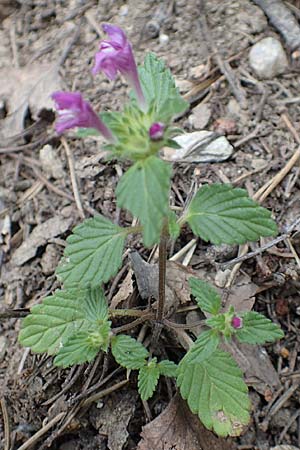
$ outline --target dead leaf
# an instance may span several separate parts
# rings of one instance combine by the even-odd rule
[[[234,358],[244,374],[247,385],[251,386],[258,392],[264,396],[269,391],[273,392],[279,388],[281,384],[277,373],[266,351],[263,347],[256,345],[244,344],[232,341],[231,343],[222,344],[223,349],[229,352]]]
[[[182,265],[172,261],[167,261],[166,282],[166,292],[165,315],[170,316],[171,313],[176,310],[179,304],[184,304],[190,301],[190,291],[188,282],[189,277],[193,275],[193,271]],[[154,298],[158,301],[158,268],[157,264],[150,264],[143,260],[137,252],[131,252],[130,257],[132,266],[136,279],[140,295],[143,299]]]
[[[138,394],[134,391],[123,392],[121,393],[115,393],[105,399],[104,406],[101,407],[101,403],[99,401],[97,407],[93,407],[90,411],[90,420],[93,425],[101,435],[107,435],[108,439],[107,446],[109,450],[122,450],[124,445],[126,442],[129,434],[127,430],[127,427],[130,420],[135,411]]]
[[[204,427],[196,415],[192,414],[184,401],[177,393],[167,407],[158,417],[144,427],[141,435],[142,439],[138,445],[137,450],[229,450],[235,450],[236,446],[233,440],[220,438]]]
[[[0,70],[0,100],[5,102],[7,113],[6,117],[0,121],[1,125],[0,138],[7,138],[13,136],[22,132],[24,128],[24,119],[29,108],[32,119],[37,119],[39,112],[43,109],[53,109],[53,102],[50,97],[53,92],[61,89],[61,80],[56,66],[46,64],[42,65],[33,65],[19,69],[13,68],[5,68]]]
[[[20,266],[35,256],[38,248],[46,244],[50,239],[60,235],[67,231],[70,227],[73,221],[73,218],[62,218],[57,216],[50,219],[43,223],[36,226],[29,236],[13,254],[11,262],[14,265]]]
[[[111,302],[110,305],[110,309],[115,309],[122,302],[123,302],[128,299],[128,298],[133,292],[133,279],[132,281],[133,272],[130,268],[127,274],[127,275],[123,281],[115,296],[113,297]]]
[[[227,310],[231,306],[233,306],[237,312],[242,312],[251,311],[253,306],[255,302],[255,295],[257,291],[258,287],[255,283],[253,283],[250,276],[246,274],[241,274],[238,278],[234,286],[231,287],[228,298],[226,299],[225,310]]]

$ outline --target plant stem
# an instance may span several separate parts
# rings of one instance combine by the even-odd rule
[[[167,244],[169,235],[168,230],[168,220],[164,218],[164,221],[160,239],[159,246],[159,275],[158,298],[158,306],[156,320],[161,323],[163,318],[164,313],[165,297],[166,273],[167,249]]]
[[[109,317],[112,318],[121,316],[122,317],[143,317],[146,315],[148,316],[149,314],[149,310],[126,309],[125,309],[109,309]]]

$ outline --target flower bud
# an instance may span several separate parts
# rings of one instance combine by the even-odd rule
[[[160,122],[157,122],[152,124],[149,130],[149,133],[150,139],[156,141],[162,139],[163,137],[165,126],[164,124]]]
[[[243,319],[237,316],[234,316],[231,323],[233,328],[238,329],[242,328],[243,326]]]

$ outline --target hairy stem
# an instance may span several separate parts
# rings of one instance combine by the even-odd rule
[[[168,232],[168,221],[166,218],[164,221],[160,239],[159,248],[159,272],[158,303],[157,316],[156,318],[158,322],[162,321],[164,313],[165,297],[166,273],[167,249],[167,243],[169,235]]]

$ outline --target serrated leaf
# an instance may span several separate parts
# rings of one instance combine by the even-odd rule
[[[195,235],[200,236],[203,240],[211,242],[215,244],[240,244],[250,241],[254,241],[258,239],[262,236],[272,236],[277,233],[277,227],[275,223],[271,218],[271,213],[260,206],[250,198],[244,189],[234,188],[229,185],[223,184],[214,184],[212,185],[207,185],[199,189],[189,207],[186,218]]]
[[[149,365],[141,367],[139,371],[138,378],[138,390],[142,400],[145,401],[151,398],[157,385],[160,374],[160,371],[157,365],[149,363]]]
[[[69,337],[83,331],[87,331],[93,327],[97,327],[102,324],[105,309],[105,305],[97,307],[95,303],[98,299],[99,303],[105,302],[105,298],[102,289],[98,288],[96,289],[78,289],[58,290],[51,296],[45,298],[42,303],[31,308],[31,313],[22,321],[22,325],[19,337],[19,341],[23,346],[30,347],[32,351],[39,353],[47,352],[50,355],[56,354],[61,346],[67,341]]]
[[[158,363],[159,373],[164,376],[171,377],[175,377],[177,372],[177,366],[173,361],[167,360],[163,360]]]
[[[166,68],[164,62],[156,57],[153,53],[148,53],[146,57],[145,56],[144,66],[139,67],[139,77],[147,103],[150,105],[154,106],[156,113],[156,120],[164,122],[169,122],[170,119],[176,115],[185,111],[188,107],[188,103],[182,98],[176,85],[170,70]]]
[[[117,203],[119,207],[123,207],[129,210],[134,216],[139,218],[143,227],[143,239],[145,246],[149,247],[159,241],[163,220],[169,213],[169,198],[171,167],[166,163],[155,156],[151,156],[146,159],[136,162],[122,177],[116,189]]]
[[[81,224],[75,227],[72,233],[67,239],[67,246],[64,253],[65,257],[61,264],[57,268],[56,273],[59,279],[63,281],[65,287],[72,287],[76,286],[83,287],[95,287],[110,280],[111,277],[115,275],[122,263],[122,256],[127,230],[116,225],[102,216],[98,216],[86,220]]]
[[[197,278],[191,277],[189,279],[189,283],[191,290],[192,295],[194,296],[199,307],[203,311],[209,313],[216,316],[219,312],[221,307],[221,298],[217,291],[209,284]]]
[[[149,353],[145,347],[139,342],[135,339],[129,336],[125,335],[119,335],[112,338],[111,343],[112,353],[117,362],[122,366],[126,368],[135,370],[139,369],[146,364],[146,359],[149,355]]]
[[[239,315],[242,317],[243,323],[242,328],[236,330],[235,335],[239,341],[243,343],[256,344],[262,344],[266,342],[272,342],[283,337],[284,334],[280,327],[264,316],[254,311],[252,311]]]
[[[181,361],[180,362],[180,366],[184,365],[189,362],[200,362],[210,357],[214,353],[217,348],[220,340],[219,334],[213,330],[206,330],[199,335],[197,339]]]
[[[187,402],[192,412],[198,415],[200,419],[207,428],[214,431],[221,436],[236,436],[240,434],[244,425],[248,423],[250,419],[249,412],[250,404],[247,392],[248,390],[243,378],[241,371],[231,356],[227,353],[217,350],[206,359],[200,362],[188,361],[184,364],[180,363],[178,373],[177,382],[182,396]]]
[[[81,364],[85,362],[89,362],[93,360],[97,354],[100,349],[99,344],[98,346],[92,343],[90,339],[90,332],[79,332],[71,336],[66,342],[59,350],[54,360],[54,365],[65,368],[77,364]]]

